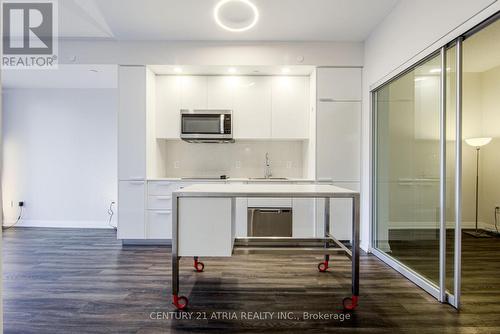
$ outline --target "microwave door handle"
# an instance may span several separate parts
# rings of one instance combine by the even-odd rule
[[[222,114],[220,116],[220,134],[224,134],[224,122],[225,116],[226,115]]]

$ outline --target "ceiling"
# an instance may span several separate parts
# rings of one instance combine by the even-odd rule
[[[178,40],[201,41],[364,41],[370,33],[389,13],[399,0],[251,0],[258,8],[260,17],[256,27],[244,32],[229,32],[218,26],[213,19],[213,10],[218,0],[86,0],[67,0],[59,2],[60,21],[59,32],[61,38],[101,38],[117,40]]]
[[[117,65],[59,65],[57,69],[21,70],[2,70],[1,76],[2,82],[2,88],[6,89],[13,88],[117,88]]]

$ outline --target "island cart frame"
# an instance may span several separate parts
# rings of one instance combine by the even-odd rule
[[[324,255],[324,260],[318,264],[318,271],[325,272],[329,267],[329,255],[343,253],[352,261],[352,295],[343,299],[343,307],[347,310],[353,310],[358,306],[359,298],[359,288],[360,220],[360,193],[351,191],[324,193],[306,192],[288,193],[284,194],[280,192],[274,193],[267,192],[257,193],[232,193],[228,194],[223,192],[187,192],[181,189],[172,193],[172,295],[173,303],[179,311],[186,309],[188,305],[188,298],[184,296],[179,296],[179,262],[181,258],[178,254],[179,221],[178,214],[179,200],[190,197],[207,198],[231,198],[232,219],[234,219],[236,197],[254,197],[319,198],[323,198],[325,203],[324,208],[324,238],[299,239],[295,238],[266,237],[236,238],[232,253],[275,253]],[[331,198],[352,198],[352,248],[348,248],[330,233],[330,202]],[[204,266],[197,255],[194,259],[194,267],[197,272],[203,271]],[[301,247],[303,242],[321,241],[323,247]],[[291,245],[293,247],[285,247]]]

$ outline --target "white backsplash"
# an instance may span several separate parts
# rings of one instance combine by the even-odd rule
[[[179,140],[166,140],[158,139],[158,143],[164,165],[165,174],[159,177],[207,177],[225,175],[235,178],[258,177],[263,177],[265,172],[265,155],[268,151],[271,164],[271,171],[274,177],[303,178],[303,161],[304,157],[303,146],[308,142],[296,141],[238,141],[228,144],[189,143]]]

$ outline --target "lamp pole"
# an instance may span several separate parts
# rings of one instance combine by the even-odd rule
[[[480,146],[476,147],[476,176],[475,195],[475,228],[476,234],[478,231],[478,200],[479,180],[479,164],[480,150]]]

